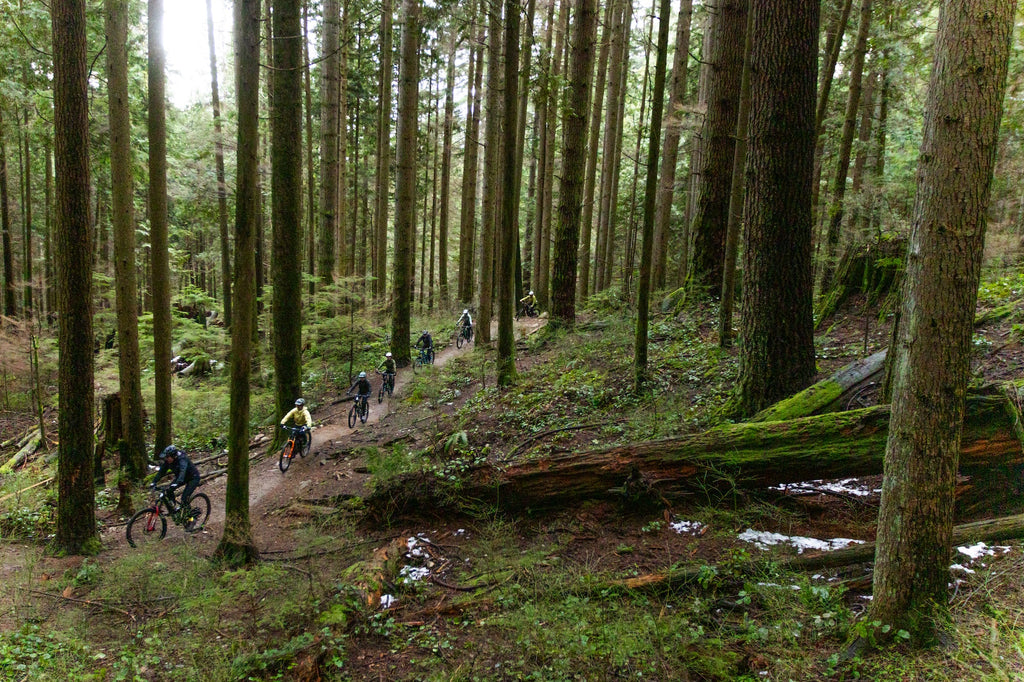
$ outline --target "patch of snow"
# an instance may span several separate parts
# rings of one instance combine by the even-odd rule
[[[973,545],[956,547],[958,552],[967,556],[973,560],[975,560],[983,556],[994,556],[998,552],[1005,555],[1012,549],[1008,546],[988,546],[983,542],[979,542]]]
[[[752,543],[760,549],[764,550],[771,546],[782,544],[787,544],[796,548],[798,553],[802,553],[806,549],[824,551],[832,551],[845,548],[855,544],[864,544],[863,540],[840,538],[826,540],[797,536],[790,536],[764,531],[756,531],[752,529],[748,529],[739,535],[738,539]]]
[[[950,566],[950,570],[959,570],[969,574],[974,574],[975,572],[974,570],[966,567],[960,564],[954,564]]]
[[[409,537],[407,540],[408,555],[415,557],[421,557],[426,556],[426,553],[418,546],[421,540],[427,542],[429,542],[428,538],[422,534],[413,537]]]
[[[380,607],[383,609],[387,609],[397,603],[397,598],[391,595],[387,594],[382,594],[380,598]]]
[[[858,478],[848,478],[836,481],[814,480],[804,482],[783,484],[778,486],[772,486],[768,489],[786,492],[806,492],[837,493],[858,496],[868,496],[880,493],[881,488],[870,488],[860,484]]]
[[[698,534],[706,528],[703,523],[692,521],[684,521],[686,520],[673,523],[669,526],[676,532],[680,534],[685,532],[693,534]]]
[[[406,584],[417,582],[429,576],[429,569],[421,567],[405,566],[400,570],[399,575]]]

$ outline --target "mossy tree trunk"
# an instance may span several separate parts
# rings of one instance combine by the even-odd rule
[[[879,518],[871,620],[907,630],[915,643],[932,643],[946,622],[954,492],[957,473],[970,456],[971,421],[964,402],[970,371],[971,343],[983,254],[987,207],[996,154],[1016,2],[1012,0],[974,0],[942,3],[934,52],[934,64],[926,103],[914,225],[911,236],[895,357],[891,424],[885,456],[885,474]]]

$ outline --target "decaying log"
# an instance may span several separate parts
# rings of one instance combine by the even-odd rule
[[[25,445],[9,460],[5,464],[0,467],[0,475],[8,474],[23,463],[31,455],[38,449],[41,443],[41,438],[37,430],[29,439]]]
[[[532,460],[504,468],[488,465],[471,470],[462,481],[456,494],[460,501],[476,501],[512,510],[571,506],[587,499],[621,499],[623,495],[669,499],[735,488],[751,490],[785,483],[881,474],[890,416],[889,405],[775,422],[727,424],[699,434],[629,444]],[[1024,466],[1024,454],[1006,398],[999,394],[972,395],[968,400],[963,431],[960,473],[966,476],[986,476],[992,469]],[[435,483],[407,476],[379,489],[368,500],[371,509],[397,511],[447,503]]]
[[[797,571],[811,571],[850,566],[874,561],[875,543],[871,542],[853,546],[836,551],[802,554],[777,559],[773,561],[781,567]],[[954,526],[951,545],[955,547],[977,542],[994,543],[1024,538],[1024,514],[1020,514]],[[667,571],[642,575],[627,579],[611,581],[601,587],[615,587],[636,590],[677,587],[695,582],[702,571],[702,567],[683,567]],[[759,560],[750,562],[748,569],[752,572],[764,562]]]

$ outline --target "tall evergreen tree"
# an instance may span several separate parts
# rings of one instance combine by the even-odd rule
[[[171,356],[170,268],[168,246],[168,225],[165,72],[165,58],[163,38],[163,0],[148,0],[148,81],[149,189],[149,208],[153,323],[155,402],[155,424],[154,451],[159,452],[172,442],[173,435],[170,362]]]
[[[903,289],[903,303],[896,340],[893,396],[879,517],[870,621],[910,633],[912,643],[931,644],[947,622],[954,498],[966,390],[970,374],[971,344],[984,245],[987,207],[997,149],[1016,4],[1015,0],[946,0],[941,7],[925,111],[914,218]]]
[[[217,181],[218,211],[218,220],[220,243],[221,271],[224,321],[226,327],[230,329],[232,322],[232,308],[230,248],[228,221],[227,192],[226,176],[224,164],[224,152],[217,64],[212,6],[212,0],[206,0],[207,30],[211,76],[211,103],[214,127],[215,169]]]
[[[134,188],[128,79],[127,40],[127,0],[105,0],[108,101],[110,132],[110,152],[118,347],[118,362],[122,431],[125,439],[121,445],[121,465],[132,480],[141,480],[147,471],[139,354],[135,252]]]
[[[381,302],[386,295],[387,272],[387,233],[391,159],[391,124],[393,65],[392,0],[382,0],[381,19],[381,46],[379,84],[379,98],[376,177],[376,200],[374,218],[375,233],[374,244],[374,298]]]
[[[338,198],[339,180],[339,144],[341,81],[339,52],[340,26],[340,11],[339,0],[325,0],[323,8],[323,47],[324,59],[322,67],[321,102],[320,189],[320,218],[318,274],[322,285],[330,285],[333,280],[335,250],[334,239],[337,228],[338,210],[340,206]]]
[[[256,240],[260,218],[258,168],[260,0],[236,0],[234,8],[235,85],[238,104],[236,208],[234,229],[236,285],[233,292],[235,317],[231,330],[231,376],[227,483],[226,487],[224,531],[216,553],[229,565],[247,565],[259,556],[253,539],[249,511],[249,482],[250,384],[255,326]]]
[[[517,149],[518,127],[516,122],[518,111],[520,16],[520,0],[505,0],[504,53],[504,84],[503,103],[505,115],[503,134],[501,182],[501,203],[498,236],[499,246],[496,272],[498,303],[498,346],[497,381],[500,386],[512,386],[516,381],[515,350],[513,321],[515,301],[514,296],[514,270],[518,256],[517,227],[518,198],[517,191],[518,156]]]
[[[418,86],[419,70],[418,53],[420,28],[419,21],[419,0],[403,0],[403,22],[400,50],[399,111],[397,127],[395,223],[394,237],[395,245],[395,258],[392,280],[392,335],[391,348],[395,361],[401,366],[407,365],[411,359],[410,342],[410,313],[412,297],[412,246],[415,230],[417,127],[418,107]]]
[[[811,231],[810,186],[813,168],[815,88],[819,15],[818,3],[791,3],[787,0],[753,0],[750,82],[750,111],[747,160],[746,235],[744,248],[740,370],[738,404],[740,413],[749,415],[809,385],[815,373],[811,297]]]
[[[93,422],[94,378],[92,336],[92,257],[89,202],[89,135],[85,0],[55,0],[51,4],[53,57],[54,133],[56,176],[56,228],[54,242],[56,256],[58,319],[59,323],[58,394],[60,405],[58,465],[58,503],[55,548],[68,554],[83,554],[100,549],[96,534],[93,480]]]

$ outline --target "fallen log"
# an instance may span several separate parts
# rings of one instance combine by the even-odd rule
[[[430,504],[443,506],[461,502],[477,502],[511,510],[565,507],[590,499],[671,499],[738,489],[753,490],[786,483],[881,474],[891,412],[887,404],[862,409],[775,422],[727,424],[699,434],[622,445],[532,460],[504,468],[489,464],[469,470],[454,491],[442,490],[439,482],[422,475],[397,478],[392,484],[379,488],[367,501],[371,511],[394,513]],[[963,430],[960,469],[961,475],[984,477],[996,470],[1024,465],[1024,451],[1015,431],[1014,411],[1003,395],[972,395],[968,400]]]
[[[775,559],[776,566],[795,571],[810,571],[845,567],[874,561],[876,545],[872,542],[834,551],[811,554],[802,554]],[[993,543],[1024,538],[1024,513],[1000,518],[983,520],[955,526],[952,535],[952,547],[978,542]],[[676,569],[637,576],[628,579],[614,580],[598,588],[616,587],[631,590],[638,590],[677,587],[695,582],[701,574],[707,572],[705,567],[681,567]],[[764,563],[759,559],[746,564],[746,571],[752,573]]]
[[[0,475],[8,474],[24,462],[38,449],[41,443],[41,438],[37,430],[35,433],[13,457],[0,467]]]

